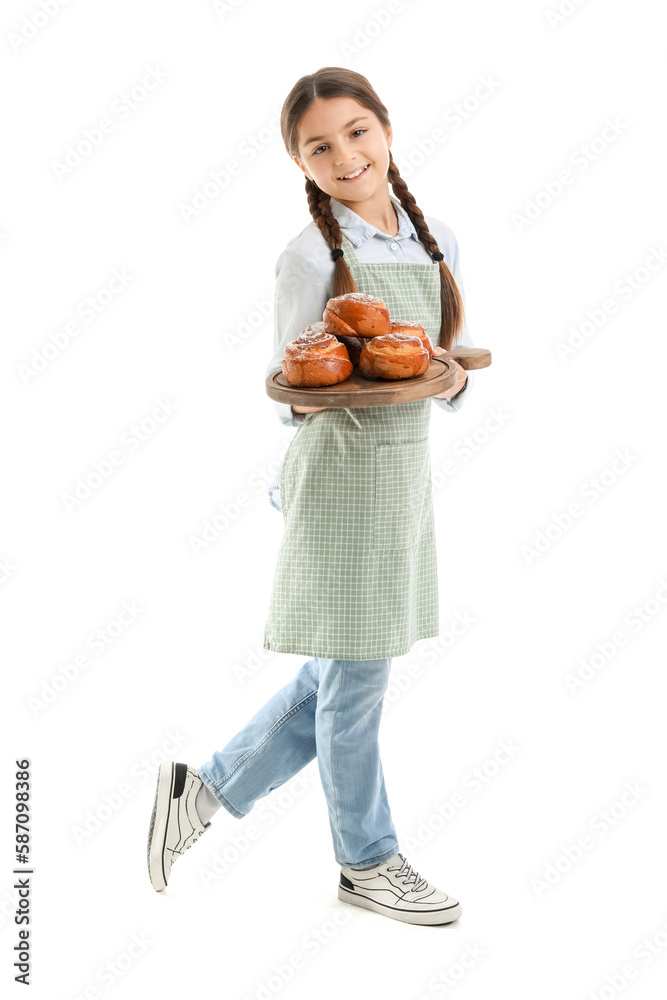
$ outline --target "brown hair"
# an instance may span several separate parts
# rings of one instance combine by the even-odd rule
[[[301,118],[316,98],[350,97],[374,114],[385,129],[390,123],[388,113],[366,77],[350,69],[339,67],[324,67],[313,73],[300,78],[287,96],[281,111],[281,131],[283,140],[289,155],[299,157],[298,130]],[[464,304],[455,280],[445,261],[441,259],[438,263],[440,273],[441,295],[441,322],[439,344],[446,350],[450,349],[464,323]],[[396,196],[415,227],[419,240],[430,254],[440,252],[437,243],[428,228],[424,216],[401,176],[389,150],[388,179]],[[330,197],[313,181],[306,177],[305,187],[311,214],[331,250],[341,247],[342,237],[341,228],[331,209]],[[335,262],[333,296],[358,290],[343,256],[338,256]]]

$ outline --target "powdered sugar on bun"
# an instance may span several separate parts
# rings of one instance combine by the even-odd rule
[[[408,327],[412,329],[417,329],[423,332],[424,330],[423,326],[415,322],[411,322],[403,320],[395,319],[391,321],[391,327],[401,328]]]
[[[366,293],[356,292],[349,293],[346,293],[329,300],[328,305],[332,302],[337,302],[341,300],[350,300],[370,304],[378,305],[384,308],[387,308],[384,302],[381,298]]]
[[[413,350],[421,350],[424,348],[423,341],[419,337],[398,332],[394,332],[383,336],[373,338],[369,343],[370,349],[380,349],[386,346],[393,349],[402,348]]]
[[[314,343],[328,338],[332,336],[331,334],[324,331],[324,325],[323,321],[319,321],[308,326],[300,333],[296,339],[296,341],[301,342]]]
[[[301,357],[322,355],[336,351],[336,349],[342,346],[338,340],[332,335],[326,334],[322,337],[317,337],[311,340],[307,338],[303,340],[299,338],[288,343],[285,348],[284,357],[296,358]],[[345,348],[345,355],[341,355],[341,352],[337,352],[337,356],[344,356],[348,353]]]

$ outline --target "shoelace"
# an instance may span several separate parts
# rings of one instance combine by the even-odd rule
[[[393,871],[398,869],[398,873],[395,877],[402,880],[406,885],[412,877],[416,880],[412,890],[416,892],[428,886],[428,881],[421,876],[407,861],[403,855],[398,853],[403,862],[401,866],[396,865],[387,868],[387,871]]]
[[[191,847],[208,828],[207,826],[201,829],[192,836],[191,834],[190,842],[180,849],[176,848],[174,852],[182,855]],[[198,815],[196,807],[196,796],[199,789],[194,792],[192,799],[194,810]],[[197,776],[193,770],[188,768],[187,772],[190,777],[194,779]],[[187,791],[188,800],[193,791],[194,782]],[[187,814],[188,807],[186,803],[186,816]],[[192,821],[188,818],[188,819],[192,826]]]
[[[182,848],[178,848],[174,849],[174,853],[178,853],[182,855],[191,847],[208,828],[209,827],[205,827],[191,837],[190,842]]]

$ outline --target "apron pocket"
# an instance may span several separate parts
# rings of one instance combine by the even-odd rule
[[[373,543],[374,549],[402,549],[414,546],[420,538],[425,510],[425,503],[430,485],[430,462],[428,438],[415,441],[375,445],[374,472]]]

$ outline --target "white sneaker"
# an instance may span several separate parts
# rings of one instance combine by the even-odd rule
[[[182,854],[210,827],[211,823],[202,824],[195,806],[195,799],[203,784],[196,770],[183,763],[161,763],[158,773],[157,785],[148,838],[148,867],[150,879],[154,889],[160,891],[166,888],[172,865],[176,857]]]
[[[459,902],[423,879],[408,863],[402,854],[398,853],[379,866],[366,870],[357,870],[342,866],[338,891],[338,899],[370,909],[396,919],[411,923],[432,925],[452,922],[461,916],[462,908]]]

